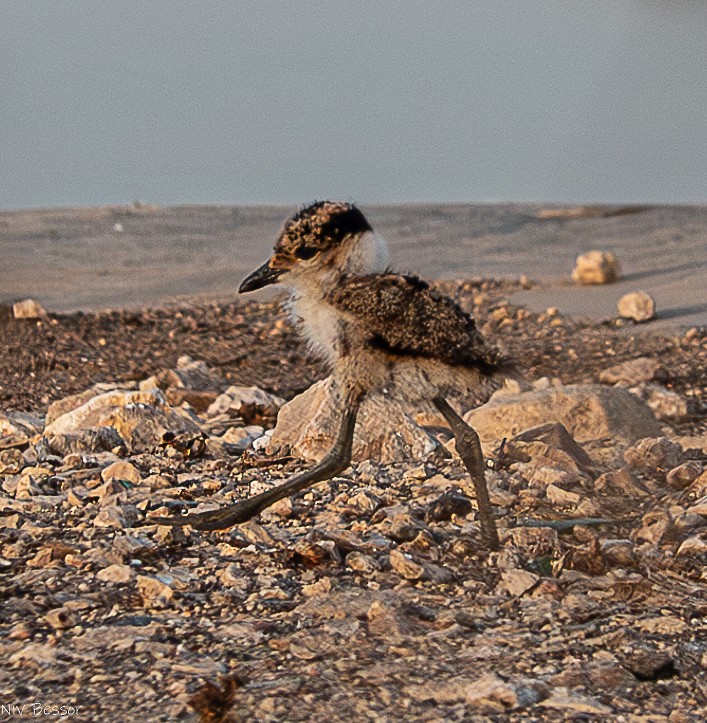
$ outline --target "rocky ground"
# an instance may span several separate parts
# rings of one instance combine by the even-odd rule
[[[517,284],[488,282],[442,284],[522,366],[528,383],[502,390],[478,413],[513,419],[511,438],[488,478],[503,544],[498,553],[483,550],[463,471],[440,425],[428,430],[431,448],[425,459],[365,459],[365,443],[349,471],[267,511],[250,523],[220,533],[154,525],[150,516],[207,509],[259,491],[304,467],[296,446],[274,449],[269,435],[279,408],[325,375],[303,348],[274,301],[18,319],[0,309],[0,573],[2,577],[0,695],[3,705],[32,706],[80,707],[76,720],[389,720],[558,720],[693,721],[707,718],[707,608],[706,335],[700,327],[658,335],[620,323],[571,322],[551,309],[536,315],[507,303]],[[592,518],[593,524],[561,523],[572,517]]]

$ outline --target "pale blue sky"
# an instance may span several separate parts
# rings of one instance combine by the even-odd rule
[[[707,8],[706,2],[492,0],[319,2],[268,0],[253,2],[4,0],[0,6],[0,208],[117,203],[135,200],[157,203],[301,203],[316,197],[338,197],[368,203],[420,201],[705,202],[707,197]]]

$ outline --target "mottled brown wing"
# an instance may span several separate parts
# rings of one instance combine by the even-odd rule
[[[503,364],[498,350],[485,342],[477,329],[473,318],[464,312],[450,299],[434,291],[424,282],[414,277],[391,274],[347,277],[329,296],[329,302],[341,311],[348,312],[350,323],[356,324],[371,346],[382,348],[394,354],[438,359],[450,365],[473,366],[489,372],[498,368]]]

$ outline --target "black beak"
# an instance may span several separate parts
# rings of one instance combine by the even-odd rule
[[[253,291],[277,282],[278,277],[284,272],[284,269],[274,269],[269,266],[269,262],[266,262],[249,275],[241,284],[239,288],[239,293],[243,293]]]

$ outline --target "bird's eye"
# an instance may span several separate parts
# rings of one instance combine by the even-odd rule
[[[306,246],[301,246],[296,249],[295,254],[296,257],[302,260],[307,260],[313,258],[318,252],[318,250],[314,248]]]

